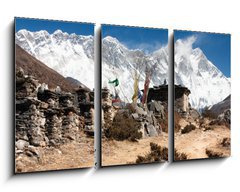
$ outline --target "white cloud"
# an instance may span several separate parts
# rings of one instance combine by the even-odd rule
[[[185,39],[178,39],[175,43],[175,53],[186,57],[190,56],[190,55],[192,51],[192,45],[196,42],[197,38],[194,34],[193,36],[191,36]]]
[[[163,44],[162,44],[159,42],[150,43],[144,42],[138,43],[131,41],[127,41],[129,42],[120,42],[129,49],[132,50],[141,50],[147,54],[150,54],[162,48],[163,47],[167,46]]]

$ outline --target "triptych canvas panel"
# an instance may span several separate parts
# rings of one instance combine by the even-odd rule
[[[195,159],[225,157],[230,156],[231,95],[230,86],[230,35],[174,30],[174,85],[169,84],[169,64],[168,30],[164,29],[107,25],[101,25],[101,42],[94,42],[94,24],[86,23],[20,18],[15,18],[15,25],[15,160],[15,173],[94,167],[94,138],[96,134],[95,130],[101,128],[101,162],[97,162],[103,167],[108,166],[154,163],[162,163],[168,161],[168,154],[173,150],[168,147],[169,130],[174,128],[174,136],[171,140],[174,144],[174,161]],[[101,46],[101,79],[96,79],[94,75],[95,64],[94,55],[94,43]],[[94,81],[101,81],[101,93],[94,93]],[[174,114],[168,111],[169,98],[174,100]],[[169,115],[174,115],[174,127],[169,127]],[[94,125],[95,116],[101,116],[101,125]],[[102,99],[94,104],[94,94],[100,94]],[[96,105],[101,106],[101,114],[96,113],[94,109]],[[174,95],[169,95],[169,89],[174,86]]]
[[[92,167],[94,164],[94,45],[94,24],[71,22],[54,21],[17,18],[15,22],[16,62],[15,66],[16,82],[16,114],[15,157],[15,164],[16,172],[27,172]]]
[[[167,82],[168,78],[168,31],[164,29],[160,29],[120,26],[103,25],[102,29],[102,108],[103,112],[102,133],[102,166],[134,164],[158,162],[162,162],[168,159],[168,101],[168,86]]]
[[[174,143],[175,153],[174,160],[199,159],[222,157],[226,157],[230,156],[230,136],[231,114],[231,88],[230,65],[230,34],[219,34],[202,32],[182,31],[174,30],[174,70],[175,74],[174,79],[175,92],[174,119],[175,126],[174,129]]]

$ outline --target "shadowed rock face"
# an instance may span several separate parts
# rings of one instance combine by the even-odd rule
[[[231,95],[230,95],[222,101],[214,105],[210,108],[210,112],[216,116],[216,117],[225,112],[225,111],[230,109],[231,101]]]

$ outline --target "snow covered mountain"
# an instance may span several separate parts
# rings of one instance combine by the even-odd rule
[[[91,89],[93,89],[94,85],[94,61],[93,57],[94,55],[93,36],[84,36],[73,34],[69,34],[60,30],[56,30],[53,34],[49,34],[47,31],[41,30],[43,31],[32,32],[25,30],[19,30],[15,35],[16,43],[30,54],[39,60],[65,77],[71,77],[79,81]]]
[[[33,56],[65,77],[71,77],[79,81],[91,89],[94,87],[94,44],[93,36],[84,36],[73,34],[69,34],[58,30],[51,34],[46,31],[31,32],[26,30],[21,30],[16,33],[16,43]],[[133,94],[134,75],[136,70],[140,75],[139,88],[143,90],[144,84],[146,67],[152,70],[152,76],[150,86],[157,86],[163,84],[164,80],[168,78],[168,47],[163,47],[153,53],[147,54],[140,50],[130,50],[115,38],[108,36],[102,39],[102,87],[108,87],[114,94],[114,87],[108,81],[118,78],[120,83],[116,89],[123,101],[130,102]],[[175,84],[180,84],[189,88],[191,92],[190,97],[190,103],[194,108],[199,109],[216,104],[226,98],[230,93],[230,78],[225,77],[221,71],[209,61],[202,51],[198,48],[193,49],[192,45],[196,39],[190,38],[186,40],[179,39],[175,43]]]
[[[180,39],[175,42],[175,84],[179,84],[185,86],[189,88],[191,92],[189,98],[191,106],[195,108],[200,110],[207,106],[210,106],[220,102],[227,97],[230,93],[231,89],[230,78],[225,77],[223,73],[211,62],[207,58],[204,54],[201,49],[197,48],[193,49],[192,46],[196,39],[194,37],[190,37],[189,39],[183,40]]]
[[[114,94],[114,87],[107,83],[110,80],[119,79],[120,85],[117,89],[121,98],[126,101],[130,101],[133,94],[134,70],[137,70],[141,75],[140,77],[139,88],[143,89],[145,74],[145,70],[146,66],[153,69],[153,72],[150,86],[157,86],[163,84],[164,80],[168,78],[167,71],[168,73],[168,48],[164,47],[148,55],[140,50],[130,50],[115,38],[108,36],[102,40],[102,85],[111,89]],[[212,63],[207,58],[200,48],[192,49],[192,45],[195,39],[189,39],[188,41],[178,40],[175,45],[175,84],[179,84],[187,87],[191,90],[190,98],[189,98],[191,106],[199,110],[207,106],[213,105],[221,101],[230,94],[230,78],[225,77],[221,71]]]
[[[140,90],[144,88],[145,74],[146,66],[152,69],[152,77],[151,81],[150,86],[163,84],[164,80],[169,78],[167,74],[168,68],[168,54],[167,47],[162,48],[155,52],[149,55],[140,50],[130,50],[117,40],[118,39],[108,36],[102,39],[102,87],[108,87],[114,94],[114,89],[113,85],[109,84],[108,81],[118,78],[120,84],[116,89],[120,96],[120,98],[126,102],[132,102],[133,89],[135,70],[140,74],[139,87]]]

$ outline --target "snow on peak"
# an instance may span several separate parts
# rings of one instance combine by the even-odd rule
[[[111,90],[112,94],[116,94],[115,93],[114,87],[107,82],[110,80],[118,79],[120,83],[116,90],[120,96],[120,98],[126,102],[131,102],[131,100],[133,93],[134,75],[136,70],[140,74],[139,87],[140,90],[144,88],[145,72],[146,68],[153,70],[152,71],[151,86],[155,85],[159,85],[163,84],[164,80],[168,78],[167,74],[168,68],[168,60],[167,47],[155,52],[150,54],[146,54],[142,51],[138,49],[133,50],[126,47],[114,37],[108,36],[102,39],[102,83],[103,87],[107,87]]]
[[[52,34],[56,35],[59,34],[63,34],[63,31],[59,29],[58,29]]]
[[[221,101],[225,98],[230,94],[230,82],[218,68],[210,61],[207,58],[201,49],[197,48],[193,49],[192,46],[196,39],[194,38],[189,38],[185,40],[177,40],[175,43],[175,84],[180,84],[189,88],[191,92],[189,97],[191,106],[195,108],[200,110],[207,106],[213,105]]]
[[[15,34],[16,44],[17,44],[33,56],[39,60],[65,77],[71,77],[76,79],[91,89],[93,89],[94,85],[94,63],[93,58],[94,54],[93,37],[91,36],[85,36],[73,34],[69,34],[60,30],[56,30],[54,33],[50,34],[46,31],[43,30],[35,32],[31,32],[27,30],[20,30]]]
[[[103,42],[104,41],[115,43],[117,44],[120,43],[117,38],[111,36],[107,36],[103,38]]]

